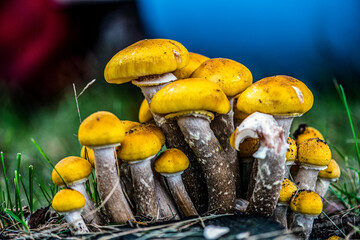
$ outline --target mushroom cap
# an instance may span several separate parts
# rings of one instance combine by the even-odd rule
[[[144,123],[133,127],[131,130],[142,129],[144,129],[152,132],[158,137],[160,141],[162,146],[165,145],[165,136],[161,129],[155,125],[153,124],[148,123]]]
[[[114,144],[121,143],[125,136],[125,131],[123,125],[119,119],[113,114],[109,112],[103,111],[99,111],[92,114],[85,119],[81,124],[79,128],[78,135],[79,142],[84,146],[91,147],[96,147],[109,145]]]
[[[289,137],[288,138],[287,142],[289,145],[289,149],[287,150],[286,157],[286,161],[289,162],[294,162],[296,160],[297,154],[297,146],[295,140]]]
[[[239,94],[234,97],[233,98],[233,108],[234,116],[234,120],[238,120],[236,121],[242,122],[245,118],[249,116],[249,114],[238,110],[237,105],[238,97],[242,94]]]
[[[290,207],[292,211],[303,214],[312,215],[319,215],[322,211],[323,207],[323,203],[321,197],[316,193],[312,191],[304,190],[297,192],[292,198],[290,202]]]
[[[196,78],[190,78],[188,79],[178,80],[167,85],[158,91],[153,97],[150,106],[152,112],[159,115],[190,111],[202,110],[219,113],[220,114],[225,114],[230,111],[230,104],[226,96],[217,84],[204,79]]]
[[[141,125],[141,123],[127,120],[121,120],[121,124],[123,125],[125,132],[126,133],[127,132],[134,127]]]
[[[141,104],[138,115],[139,121],[141,123],[146,123],[152,121],[153,119],[152,113],[150,111],[148,103],[146,99],[144,99]]]
[[[328,165],[326,169],[322,170],[319,171],[318,178],[327,179],[337,179],[339,178],[341,173],[340,168],[336,161],[333,158]]]
[[[143,76],[168,73],[184,67],[189,63],[189,54],[187,50],[183,45],[176,41],[165,39],[147,39],[136,42],[115,54],[107,64],[104,73],[105,80],[110,83],[114,83],[119,84],[131,81]]]
[[[189,78],[194,71],[205,61],[209,59],[208,57],[195,53],[189,52],[189,62],[184,68],[178,69],[172,73],[175,75],[177,79],[182,79]]]
[[[248,137],[242,142],[240,144],[238,150],[239,148],[239,155],[240,157],[245,158],[252,157],[253,154],[258,150],[259,144],[259,139],[255,138],[252,138]],[[236,130],[235,130],[230,137],[230,145],[235,149],[236,149],[234,145],[235,145],[235,140]]]
[[[261,79],[250,86],[242,93],[240,95],[237,102],[237,110],[250,114],[255,112],[259,112],[281,116],[300,116],[312,108],[314,98],[311,92],[304,83],[290,76],[279,75]]]
[[[57,172],[53,168],[52,175],[52,180],[54,184],[59,186],[63,186],[64,184],[62,180],[59,175],[59,173],[64,180],[66,184],[71,184],[88,178],[92,171],[92,166],[89,161],[83,158],[74,156],[70,156],[65,158],[64,158],[58,162],[55,166]]]
[[[240,63],[230,59],[222,58],[213,58],[215,59],[210,59],[204,62],[195,70],[191,76],[193,78],[203,78],[207,80],[211,81],[219,85],[220,87],[228,97],[232,97],[244,91],[248,87],[252,84],[253,80],[252,74],[249,69]]]
[[[125,162],[132,162],[137,161],[144,160],[156,154],[160,151],[162,146],[159,137],[153,132],[148,129],[144,128],[134,128],[129,130],[126,134],[124,139],[121,145],[116,149],[118,158]]]
[[[331,236],[326,240],[336,240],[343,239],[338,236],[334,235],[332,236]]]
[[[161,173],[170,174],[179,172],[183,171],[187,169],[189,165],[189,160],[187,156],[180,150],[173,148],[172,149],[168,149],[161,153],[156,159],[154,163],[154,167],[156,172]]]
[[[93,168],[95,165],[95,158],[93,149],[85,147],[86,146],[83,146],[80,153],[81,158],[83,158],[89,161]],[[86,155],[85,152],[85,148],[86,150]]]
[[[52,201],[52,208],[57,212],[64,213],[72,211],[78,210],[84,207],[86,203],[86,201],[83,195],[79,192],[75,190],[69,189],[62,189],[55,195]]]
[[[290,202],[291,198],[295,193],[297,190],[297,188],[295,184],[290,180],[286,178],[285,178],[282,183],[282,187],[281,188],[279,197],[278,202],[287,204]]]
[[[317,138],[312,138],[304,141],[298,146],[298,156],[296,160],[295,159],[296,164],[300,165],[315,166],[319,166],[321,167],[326,166],[330,163],[331,157],[331,151],[328,145],[324,141]]]
[[[298,127],[298,128],[293,134],[297,144],[299,144],[305,140],[311,138],[318,138],[322,140],[324,140],[324,138],[322,134],[316,129],[312,127],[307,126],[307,124],[300,124]]]

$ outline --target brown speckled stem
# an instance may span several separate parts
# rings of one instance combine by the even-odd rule
[[[157,208],[156,197],[155,185],[152,168],[151,167],[151,160],[153,157],[147,159],[134,162],[129,162],[131,173],[133,185],[134,193],[134,199],[136,204],[137,214],[139,216],[149,217],[155,219],[156,219],[158,210]]]
[[[289,206],[288,204],[283,204],[279,203],[281,204],[277,204],[274,213],[274,219],[284,226],[286,229],[287,227],[287,210]]]
[[[299,166],[299,170],[296,176],[295,177],[295,184],[297,185],[298,189],[306,190],[315,191],[315,189],[317,177],[319,170],[314,169],[304,168],[303,166]]]
[[[314,220],[314,216],[308,216],[298,213],[294,213],[296,214],[291,214],[293,215],[293,219],[292,223],[290,223],[289,227],[291,231],[292,231],[298,236],[302,239],[306,239],[305,240],[309,239],[309,238],[311,234]]]
[[[135,210],[133,205],[134,201],[134,192],[132,180],[130,167],[128,163],[124,162],[123,162],[119,160],[118,162],[120,171],[120,179],[122,188],[126,194],[128,196],[126,196],[132,209]]]
[[[114,145],[109,147],[94,148],[95,162],[96,175],[99,188],[100,195],[105,207],[108,216],[113,223],[124,223],[128,221],[135,220],[130,207],[122,191],[116,164],[115,149]]]
[[[163,174],[166,178],[171,193],[174,199],[177,206],[183,217],[193,216],[197,216],[198,214],[186,190],[181,177],[181,173],[177,173],[179,174]]]
[[[208,197],[208,201],[209,205],[208,210],[212,213],[228,213],[234,211],[235,203],[236,190],[234,178],[230,167],[230,163],[224,159],[224,153],[218,141],[210,128],[210,123],[208,119],[200,116],[198,117],[188,115],[190,116],[183,116],[178,119],[178,124],[186,140],[196,155],[204,173],[207,185]]]

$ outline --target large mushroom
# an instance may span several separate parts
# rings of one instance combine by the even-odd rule
[[[165,118],[175,118],[186,140],[195,153],[203,170],[206,180],[208,193],[209,211],[224,213],[231,212],[235,205],[235,198],[236,192],[234,178],[229,162],[225,160],[225,155],[219,143],[210,127],[210,122],[213,118],[213,112],[224,114],[230,110],[230,104],[225,94],[217,84],[204,79],[193,78],[176,81],[167,85],[154,95],[150,105],[150,108],[153,113],[160,115],[166,115]]]
[[[120,182],[116,156],[115,147],[120,145],[125,136],[124,128],[120,120],[112,113],[104,111],[100,111],[92,114],[83,121],[79,127],[78,136],[79,141],[82,145],[93,149],[95,158],[95,169],[100,195],[111,221],[117,223],[130,221],[134,219],[131,209],[123,193]]]
[[[309,110],[313,104],[313,96],[311,92],[304,83],[290,76],[279,75],[261,79],[250,86],[238,97],[237,106],[238,110],[250,114],[254,112],[260,112],[273,115],[279,125],[284,128],[284,135],[287,139],[290,129],[294,117],[299,117]]]
[[[318,178],[316,182],[315,192],[319,194],[322,198],[323,197],[325,196],[331,182],[335,182],[340,176],[341,173],[340,168],[336,161],[333,158],[328,165],[326,169],[322,170],[319,171]]]
[[[230,111],[226,114],[217,114],[211,124],[211,128],[223,148],[226,155],[226,160],[229,161],[231,168],[235,177],[235,183],[237,187],[237,196],[240,197],[241,189],[239,170],[239,163],[236,151],[230,146],[229,139],[234,130],[233,110],[233,102],[234,96],[242,92],[252,84],[253,78],[250,70],[240,63],[230,59],[222,58],[213,58],[215,59],[210,59],[204,62],[195,70],[191,76],[193,78],[203,78],[219,85],[228,98],[231,106]]]
[[[87,192],[84,184],[87,180],[92,171],[92,167],[90,163],[86,159],[78,157],[73,156],[69,156],[59,161],[52,172],[52,180],[55,185],[62,187],[66,185],[70,188],[78,191],[85,197],[86,203],[83,209],[82,215],[86,223],[104,224],[104,220],[101,215],[101,214],[96,208],[92,201]]]
[[[259,138],[259,145],[258,150],[252,155],[255,159],[252,176],[252,180],[253,186],[249,186],[248,198],[249,204],[246,210],[247,213],[252,214],[257,214],[269,216],[272,216],[277,203],[284,176],[285,166],[285,159],[287,144],[285,140],[283,128],[278,125],[276,121],[271,115],[255,112],[246,118],[235,130],[233,144],[236,150],[239,150],[239,144],[247,138]]]

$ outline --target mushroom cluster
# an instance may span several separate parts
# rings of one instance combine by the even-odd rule
[[[284,225],[293,229],[305,221],[298,214],[320,215],[319,206],[315,214],[306,212],[307,200],[303,204],[304,194],[310,192],[312,197],[316,195],[315,190],[323,197],[331,180],[339,177],[332,164],[328,169],[332,174],[318,173],[326,168],[331,159],[331,152],[321,134],[317,136],[305,125],[301,125],[294,135],[295,139],[289,137],[292,120],[312,109],[313,95],[304,83],[292,77],[281,75],[264,78],[254,83],[250,70],[240,63],[226,58],[210,58],[194,53],[189,53],[183,45],[176,41],[164,39],[149,39],[137,42],[118,52],[107,64],[104,75],[107,82],[117,84],[132,83],[140,88],[144,96],[139,112],[139,122],[121,120],[113,113],[102,111],[93,113],[81,123],[78,133],[79,142],[83,145],[80,157],[69,157],[62,160],[55,167],[53,174],[54,183],[81,193],[85,200],[82,215],[86,223],[130,223],[136,220],[164,221],[199,215],[241,212],[245,214],[272,216]],[[82,184],[93,170],[102,204],[96,208]],[[306,232],[305,237],[311,232],[311,220],[301,231]],[[77,162],[72,166],[65,166],[65,162]]]

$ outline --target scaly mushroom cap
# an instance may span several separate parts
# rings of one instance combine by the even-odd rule
[[[188,78],[190,79],[178,80],[167,85],[157,92],[154,96],[150,104],[151,111],[156,114],[162,115],[174,113],[202,110],[219,113],[220,114],[225,114],[230,111],[230,104],[226,96],[217,84],[204,79],[196,78]]]
[[[146,99],[144,99],[141,104],[138,115],[139,121],[141,123],[146,123],[152,121],[153,119],[152,113],[150,111],[148,103]]]
[[[105,80],[110,83],[120,84],[131,81],[143,76],[168,73],[184,67],[189,63],[189,54],[186,48],[178,42],[166,39],[146,39],[137,42],[131,45],[115,54],[107,64],[104,73]]]
[[[121,120],[121,124],[123,125],[125,132],[126,133],[127,132],[134,127],[141,125],[141,123],[127,120]]]
[[[140,124],[130,129],[133,130],[140,129],[144,129],[152,132],[158,137],[160,141],[162,146],[165,144],[165,136],[161,129],[155,125],[153,124]]]
[[[281,75],[264,78],[256,82],[246,89],[238,98],[237,105],[238,110],[250,114],[254,112],[259,112],[281,116],[300,116],[312,108],[314,98],[311,92],[304,83],[292,77]]]
[[[60,213],[64,213],[76,210],[78,210],[84,207],[86,203],[86,201],[83,195],[79,192],[75,190],[69,189],[62,189],[55,195],[52,201],[52,207],[55,211]]]
[[[213,58],[215,59],[210,59],[202,63],[194,72],[191,76],[193,78],[203,78],[207,80],[211,81],[219,85],[220,87],[228,97],[232,97],[244,91],[248,87],[252,84],[253,78],[250,70],[240,63],[229,59],[221,58]]]
[[[287,150],[286,157],[286,162],[291,163],[289,162],[294,162],[296,160],[297,154],[297,146],[295,140],[289,137],[288,138],[287,142],[289,145],[289,149]]]
[[[130,162],[134,161],[143,160],[152,156],[156,154],[160,151],[162,146],[160,140],[156,134],[144,128],[135,128],[130,130],[126,133],[125,137],[121,145],[116,149],[118,158],[126,162]]]
[[[177,79],[182,79],[189,78],[194,71],[205,61],[209,59],[209,58],[199,54],[195,53],[189,52],[189,63],[183,68],[177,70],[173,72],[173,75],[175,75]]]
[[[322,212],[323,207],[323,203],[321,197],[316,193],[312,191],[304,190],[297,192],[292,198],[290,202],[290,206],[291,210],[298,213],[317,216],[318,215]]]
[[[312,166],[324,167],[328,165],[330,163],[331,159],[331,151],[328,145],[324,141],[317,138],[313,138],[303,141],[298,147],[298,157],[295,162],[299,165]]]
[[[95,147],[104,146],[108,145],[121,143],[125,136],[125,131],[123,125],[119,119],[113,114],[109,112],[104,111],[100,111],[92,114],[85,119],[81,124],[79,128],[78,135],[79,142],[84,146],[91,147]]]
[[[282,203],[287,204],[289,203],[292,197],[295,193],[297,191],[297,187],[296,186],[293,182],[286,178],[283,181],[282,186],[281,188],[279,197],[278,202]]]
[[[93,168],[95,165],[95,158],[93,149],[85,147],[86,146],[83,146],[80,153],[81,158],[83,158],[89,161]],[[86,148],[86,152],[85,154],[85,150]]]
[[[340,168],[337,163],[333,158],[328,165],[328,167],[326,169],[322,170],[319,171],[318,178],[329,179],[334,179],[334,180],[339,178],[341,173]]]
[[[316,129],[312,127],[310,127],[306,124],[301,124],[297,127],[299,128],[293,133],[293,135],[298,145],[302,142],[307,139],[314,138],[318,138],[322,140],[324,140],[324,138],[322,134]]]
[[[248,157],[252,157],[253,154],[258,150],[259,144],[259,139],[255,138],[246,138],[243,142],[242,141],[238,147],[239,155],[241,157],[247,158]],[[232,134],[230,138],[230,144],[232,147],[232,148],[236,149],[234,145],[235,145],[235,141],[236,129]]]
[[[68,184],[69,184],[83,180],[88,178],[92,171],[92,166],[89,161],[80,157],[70,156],[65,158],[60,161],[55,165],[55,169],[52,172],[52,180],[54,184],[59,186],[63,186],[64,184],[62,180],[59,175],[59,173],[67,185]],[[57,172],[55,170],[56,168]]]
[[[187,156],[180,150],[173,148],[172,149],[168,149],[163,152],[159,155],[155,161],[154,166],[155,170],[159,173],[171,174],[183,171],[187,169],[189,165],[189,160]]]

